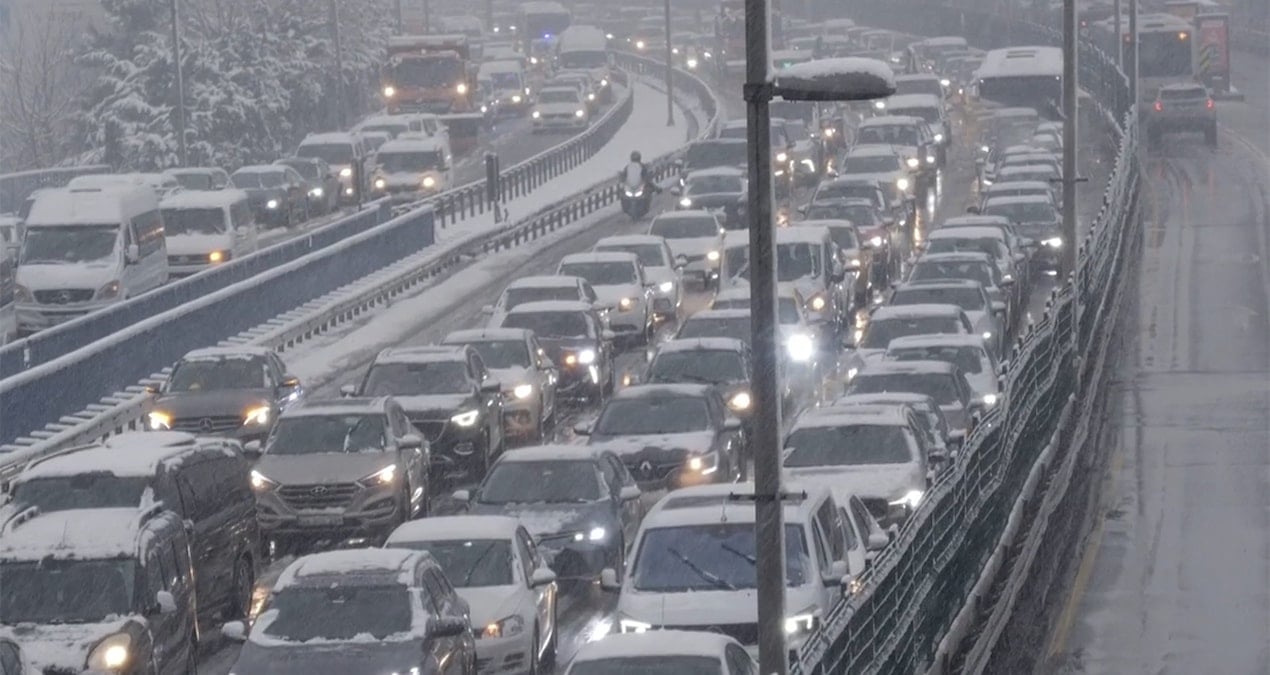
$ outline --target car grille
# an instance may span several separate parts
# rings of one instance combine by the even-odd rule
[[[35,300],[39,303],[44,304],[65,304],[88,301],[92,299],[95,291],[91,289],[59,289],[57,290],[38,290],[34,291]]]
[[[869,512],[873,515],[875,519],[880,519],[884,518],[888,515],[890,508],[889,502],[885,499],[873,498],[862,498],[862,501]]]
[[[172,430],[194,433],[221,433],[237,429],[243,422],[243,417],[236,415],[229,416],[212,416],[175,418],[172,423]]]
[[[411,418],[412,423],[424,436],[430,443],[435,443],[443,436],[448,422],[436,420],[426,420]]]
[[[696,625],[684,626],[664,626],[663,630],[678,630],[696,632],[708,632],[722,634],[731,637],[744,645],[752,645],[758,642],[757,623],[742,623],[737,624]]]
[[[298,485],[282,486],[278,491],[279,497],[291,507],[296,510],[314,510],[344,507],[348,506],[359,489],[355,483],[333,483],[334,484]]]
[[[168,265],[197,265],[209,263],[208,254],[194,254],[192,255],[168,255]]]
[[[628,470],[637,481],[644,482],[655,481],[664,479],[673,472],[682,466],[682,462],[666,462],[656,463],[649,461],[625,461]]]

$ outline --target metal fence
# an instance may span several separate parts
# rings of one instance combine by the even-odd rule
[[[1010,613],[1009,593],[1015,589],[999,580],[1025,578],[1028,558],[1014,546],[1013,532],[1030,533],[1040,510],[1015,508],[1029,502],[1033,490],[1052,483],[1035,478],[1076,451],[1068,443],[1104,384],[1103,363],[1126,277],[1132,268],[1129,253],[1139,237],[1137,206],[1139,184],[1136,139],[1127,81],[1109,58],[1088,44],[1081,44],[1080,84],[1119,133],[1119,153],[1098,214],[1079,250],[1077,272],[1049,300],[1044,314],[1015,344],[1004,379],[1004,399],[980,421],[954,467],[929,490],[921,507],[906,523],[893,544],[859,580],[861,590],[826,614],[820,628],[797,650],[791,671],[799,674],[951,672],[978,671],[991,656],[1001,626]],[[848,14],[859,23],[926,35],[960,34],[983,49],[1022,44],[1059,45],[1059,35],[1051,29],[990,14],[924,4],[885,4],[858,0],[848,5]]]
[[[16,213],[26,198],[38,189],[64,186],[72,179],[81,175],[108,173],[112,169],[107,165],[87,165],[58,168],[33,170],[0,175],[0,213]]]

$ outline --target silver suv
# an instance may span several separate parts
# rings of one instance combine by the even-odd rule
[[[1150,143],[1155,144],[1159,142],[1163,134],[1173,132],[1198,132],[1204,134],[1207,145],[1214,148],[1217,144],[1217,116],[1215,103],[1204,86],[1197,83],[1165,85],[1160,88],[1152,105],[1147,111],[1146,128]]]

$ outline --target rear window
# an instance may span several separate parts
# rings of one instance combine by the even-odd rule
[[[1167,89],[1161,89],[1159,95],[1162,101],[1170,101],[1185,100],[1199,98],[1207,98],[1207,92],[1203,88],[1197,87],[1189,87],[1191,88]]]

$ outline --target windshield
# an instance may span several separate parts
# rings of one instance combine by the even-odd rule
[[[720,661],[715,657],[700,656],[658,655],[656,656],[625,656],[573,662],[568,671],[570,675],[723,675]]]
[[[817,278],[821,271],[820,246],[806,243],[786,243],[777,245],[776,253],[777,279],[781,282],[794,281],[803,278]],[[730,248],[726,250],[726,264],[731,277],[749,279],[749,251],[748,246]]]
[[[719,226],[717,220],[712,217],[681,217],[667,216],[657,218],[653,221],[650,232],[651,234],[661,236],[667,239],[680,239],[716,237],[719,233]]]
[[[491,73],[487,73],[483,79],[487,79],[494,90],[514,90],[518,92],[522,87],[520,75],[515,72],[495,72]]]
[[[82,623],[96,622],[132,613],[137,562],[130,559],[98,560],[66,560],[46,559],[40,562],[0,563],[0,623],[11,625],[22,623],[43,624]]]
[[[372,366],[362,391],[363,396],[396,396],[470,394],[472,390],[467,375],[467,364],[461,361],[437,361],[421,363],[383,363]]]
[[[542,103],[577,103],[579,100],[577,92],[573,90],[547,90],[540,93],[539,100]]]
[[[628,262],[578,262],[565,264],[560,267],[559,273],[563,275],[580,277],[586,280],[593,286],[627,285],[638,283],[635,266]]]
[[[284,184],[284,173],[280,171],[263,172],[259,171],[241,171],[233,174],[231,178],[236,187],[244,189],[276,188]]]
[[[926,253],[983,252],[995,259],[1005,259],[1009,255],[1004,243],[997,239],[989,237],[982,238],[938,238],[929,240]]]
[[[977,288],[951,287],[929,287],[916,286],[898,289],[891,297],[890,304],[895,305],[936,304],[953,304],[967,311],[982,311],[985,307],[985,301],[983,293]]]
[[[213,189],[212,184],[212,178],[210,174],[198,173],[179,173],[174,175],[174,177],[180,186],[186,190],[195,191],[209,191]]]
[[[212,235],[224,233],[227,228],[226,215],[223,209],[215,207],[198,208],[162,209],[165,234],[168,237],[187,234],[201,234]]]
[[[469,344],[478,352],[487,369],[527,368],[532,365],[528,346],[524,340],[475,341]]]
[[[749,345],[751,340],[751,330],[750,317],[746,315],[741,317],[719,318],[701,318],[693,317],[684,322],[676,336],[678,338],[719,337],[727,337],[740,340]]]
[[[1008,218],[1014,224],[1037,223],[1050,223],[1056,221],[1056,214],[1053,206],[1047,203],[1026,202],[1004,203],[999,202],[995,203],[990,202],[982,209],[985,215],[1002,216]]]
[[[502,322],[503,327],[530,329],[540,338],[556,338],[593,337],[590,325],[584,314],[577,312],[541,312],[533,313],[526,312],[509,314]]]
[[[936,373],[870,373],[866,370],[862,372],[851,381],[846,390],[845,395],[899,392],[917,393],[931,396],[940,406],[959,404],[957,389],[951,375]]]
[[[479,492],[478,498],[480,502],[488,504],[531,503],[583,503],[597,501],[601,496],[601,488],[595,464],[588,460],[564,460],[556,461],[544,460],[540,461],[520,461],[500,462],[492,470]]]
[[[449,581],[457,588],[472,588],[510,585],[514,583],[513,570],[514,560],[510,540],[487,540],[397,541],[389,542],[386,547],[425,551],[431,554],[441,567]]]
[[[866,156],[850,156],[846,157],[841,173],[845,174],[862,173],[882,173],[895,171],[901,169],[899,157],[892,155]]]
[[[682,592],[750,589],[756,588],[756,561],[755,528],[753,522],[732,522],[704,525],[656,528],[646,530],[639,547],[633,570],[635,590],[655,592]],[[796,525],[785,525],[786,582],[788,587],[798,587],[808,582],[811,565],[802,528]]]
[[[228,357],[217,359],[197,359],[179,362],[172,373],[166,387],[166,392],[188,392],[243,389],[262,389],[266,388],[265,379],[268,368],[266,361],[262,358],[240,358]]]
[[[444,166],[444,157],[440,151],[423,151],[409,152],[389,151],[377,153],[377,161],[385,173],[395,173],[404,172],[417,173],[435,170],[442,170]]]
[[[507,289],[504,296],[503,306],[505,310],[510,310],[522,304],[529,302],[561,300],[570,301],[579,301],[579,292],[576,287],[569,287],[528,287]]]
[[[562,52],[559,56],[559,66],[564,69],[587,69],[607,67],[608,63],[607,52],[600,50],[592,51],[570,51]]]
[[[921,318],[889,318],[872,321],[867,325],[861,344],[862,348],[875,349],[884,349],[896,338],[918,335],[935,334],[960,333],[962,326],[956,317],[923,317]]]
[[[738,194],[744,191],[744,181],[740,176],[717,175],[691,177],[686,181],[685,193],[698,195],[707,194]]]
[[[885,144],[907,146],[918,146],[919,138],[917,128],[911,125],[890,124],[888,125],[873,125],[859,129],[857,137],[857,144]]]
[[[704,398],[685,396],[643,396],[625,399],[617,399],[609,401],[595,426],[595,433],[612,436],[686,433],[708,430],[711,417],[709,408]]]
[[[818,189],[814,196],[813,203],[832,200],[855,199],[864,199],[875,204],[878,198],[878,186],[869,184],[835,182],[824,185]],[[834,208],[842,208],[835,205]]]
[[[703,142],[690,145],[684,158],[684,165],[688,170],[725,166],[743,166],[747,165],[746,144],[733,142]]]
[[[352,162],[353,154],[352,145],[347,143],[340,143],[336,144],[309,144],[301,145],[297,151],[296,156],[318,158],[332,165],[347,165]],[[241,186],[235,178],[235,184]]]
[[[90,225],[86,226],[27,227],[23,236],[19,264],[45,263],[50,264],[64,264],[99,261],[110,257],[114,252],[120,229],[118,225]]]
[[[997,285],[993,273],[994,267],[986,263],[976,262],[947,262],[919,261],[911,273],[910,280],[915,281],[938,279],[968,279],[980,282],[986,288],[992,288]]]
[[[902,427],[894,425],[851,424],[842,426],[820,426],[808,427],[794,431],[786,440],[784,444],[786,454],[782,464],[785,468],[893,464],[904,464],[914,460]]]
[[[841,226],[830,226],[828,229],[832,240],[841,250],[851,250],[859,248],[859,243],[858,234],[855,227]]]
[[[655,383],[691,383],[714,384],[743,381],[748,379],[743,358],[738,352],[724,350],[693,350],[664,352],[657,355],[650,367],[649,381]]]
[[[464,77],[464,62],[456,58],[449,57],[403,58],[389,67],[391,80],[399,86],[430,87],[438,87],[454,85],[462,81]]]
[[[973,375],[983,373],[983,360],[986,356],[985,352],[980,348],[966,346],[929,346],[927,347],[907,347],[897,350],[889,350],[887,354],[888,359],[899,361],[943,361],[957,366],[963,373]]]
[[[382,415],[355,414],[351,415],[309,415],[280,419],[269,439],[268,455],[336,454],[368,452],[381,452],[388,446],[384,432],[385,419]]]
[[[644,267],[669,267],[670,263],[666,258],[662,245],[656,244],[624,244],[622,245],[608,245],[600,247],[596,247],[596,251],[626,252],[635,254]]]
[[[93,472],[67,476],[60,476],[40,478],[20,483],[13,488],[12,503],[21,510],[34,505],[43,513],[77,509],[90,509],[136,507],[141,503],[142,496],[149,484],[148,477],[128,476],[121,477],[107,472]]]
[[[409,589],[403,585],[369,586],[346,586],[337,584],[318,587],[293,587],[285,589],[273,596],[265,616],[260,619],[262,633],[266,636],[291,642],[304,642],[316,639],[350,641],[359,636],[369,635],[380,640],[411,631],[413,622]]]

